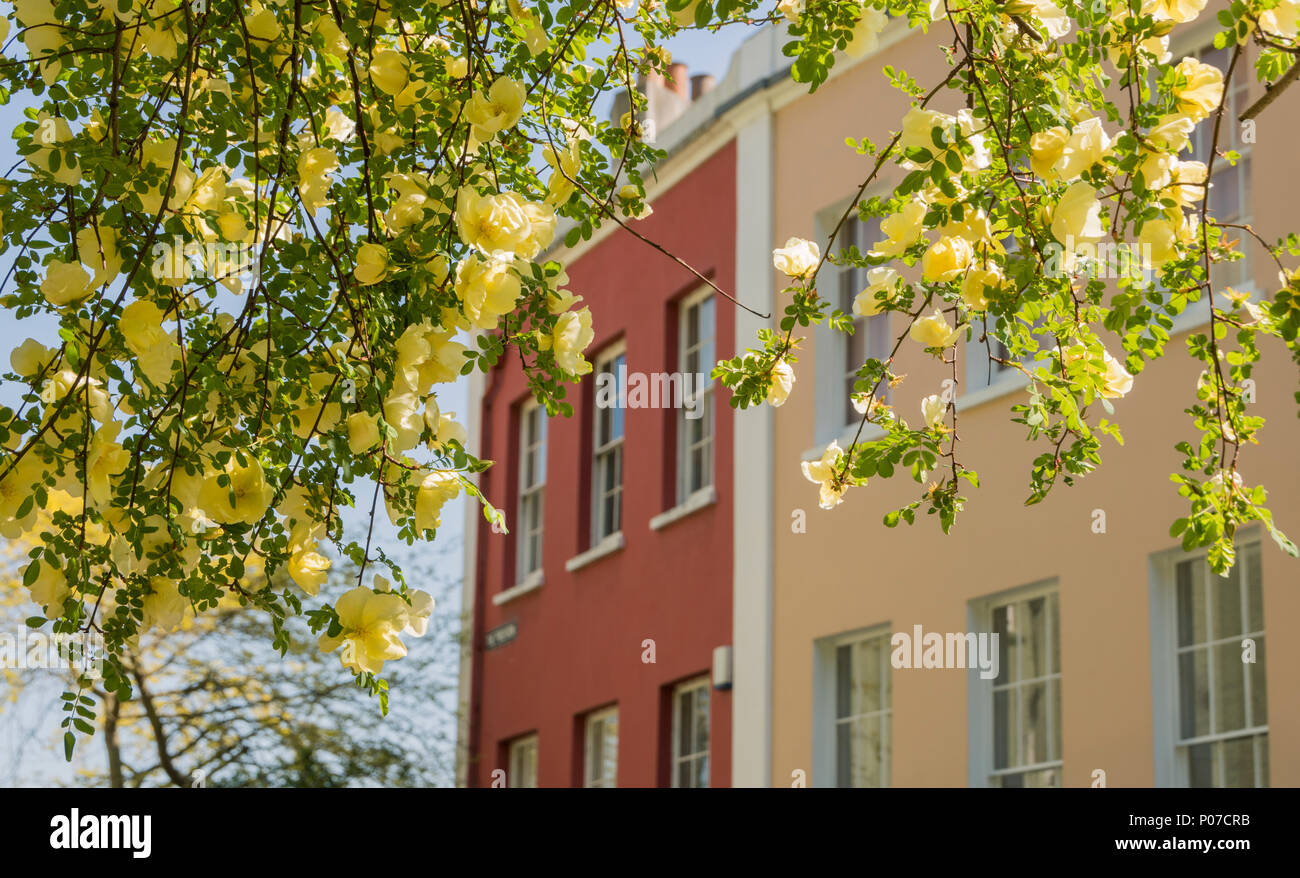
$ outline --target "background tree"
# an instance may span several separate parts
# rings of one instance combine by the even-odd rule
[[[173,786],[343,787],[348,786],[451,786],[454,782],[455,713],[461,620],[452,609],[458,600],[459,582],[440,577],[446,560],[442,557],[413,565],[425,586],[447,609],[433,612],[425,637],[411,641],[409,654],[388,679],[395,690],[385,715],[355,684],[354,678],[333,661],[322,662],[315,638],[300,619],[285,627],[290,636],[284,656],[271,647],[269,627],[260,612],[233,604],[185,620],[175,631],[144,636],[123,658],[137,697],[120,702],[114,693],[95,687],[89,692],[99,703],[101,753],[80,771],[80,782],[114,787]],[[20,685],[38,671],[13,671],[0,687],[0,699],[11,705],[2,719],[9,732],[19,733],[24,720],[32,726],[28,756],[61,748],[47,720],[25,717],[23,707],[34,698],[49,698],[50,682],[63,687],[76,678],[53,670],[24,697]],[[335,595],[345,592],[354,572],[340,567],[322,592]],[[27,597],[11,571],[9,582],[0,595]],[[21,614],[9,610],[5,619],[17,623]]]

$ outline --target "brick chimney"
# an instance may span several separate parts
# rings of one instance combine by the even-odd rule
[[[706,74],[690,76],[687,64],[678,62],[670,65],[667,75],[655,71],[638,78],[638,90],[646,97],[647,109],[641,116],[641,121],[647,123],[647,133],[653,132],[655,137],[683,114],[693,101],[710,90],[715,83],[714,77]],[[610,119],[618,125],[623,115],[628,112],[630,103],[626,92],[620,92],[614,96]]]

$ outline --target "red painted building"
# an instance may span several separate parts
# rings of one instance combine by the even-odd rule
[[[470,405],[478,407],[472,441],[480,456],[497,462],[479,478],[484,495],[506,511],[510,534],[495,533],[477,515],[467,542],[467,573],[472,591],[472,639],[465,654],[468,716],[462,731],[464,782],[471,786],[729,786],[731,782],[731,702],[729,686],[733,575],[733,423],[726,390],[714,382],[646,408],[635,382],[708,372],[717,359],[735,355],[735,306],[681,266],[620,228],[570,252],[554,254],[568,267],[569,287],[593,310],[596,338],[586,353],[595,371],[568,389],[574,416],[548,419],[532,399],[517,358],[506,358],[471,390]],[[735,289],[736,154],[734,141],[724,139],[702,149],[683,147],[660,168],[660,181],[675,167],[676,179],[648,193],[655,211],[635,229],[681,257],[724,290]],[[601,372],[627,376],[628,406],[598,406],[596,389]]]

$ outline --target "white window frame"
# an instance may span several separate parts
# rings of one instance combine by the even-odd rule
[[[689,445],[688,434],[692,419],[687,418],[688,406],[684,405],[677,411],[677,504],[685,503],[693,494],[707,491],[716,484],[715,454],[716,418],[713,409],[714,397],[714,383],[710,375],[718,356],[717,340],[718,310],[713,288],[706,286],[678,300],[677,309],[678,352],[676,369],[684,378],[688,372],[687,363],[688,351],[703,347],[703,336],[695,345],[687,345],[688,311],[713,298],[713,361],[703,365],[705,380],[703,387],[695,387],[692,379],[693,399],[688,402],[702,413],[697,420],[705,420],[709,428],[705,438],[693,445]],[[707,469],[707,477],[701,476],[701,484],[692,489],[689,463],[692,450],[698,447],[705,449],[702,458]]]
[[[600,444],[600,410],[596,407],[593,397],[591,475],[591,502],[590,545],[594,547],[622,532],[623,516],[622,504],[625,480],[625,458],[624,445],[627,427],[626,412],[624,408],[622,434],[606,443]],[[617,496],[617,516],[618,526],[607,530],[603,516],[605,493],[603,487],[602,464],[606,458],[616,459],[619,473],[618,484],[609,494]],[[593,375],[599,375],[604,367],[615,363],[619,357],[623,357],[626,366],[626,343],[621,341],[611,345],[601,352],[596,359]],[[616,389],[618,378],[617,371],[615,371]],[[616,405],[621,405],[621,400],[616,400]]]
[[[691,762],[702,761],[706,763],[706,776],[710,760],[712,737],[712,697],[710,676],[706,675],[682,683],[674,688],[672,694],[672,733],[671,788],[681,788],[679,771],[683,765]],[[682,754],[681,749],[681,740],[682,718],[680,707],[681,698],[685,693],[703,691],[707,699],[706,711],[707,739],[703,750]],[[692,710],[699,710],[698,693],[692,701]]]
[[[519,462],[518,485],[516,561],[515,585],[525,584],[542,575],[544,557],[543,544],[544,535],[547,438],[547,414],[535,399],[529,398],[519,406]],[[526,506],[535,498],[538,505],[537,526],[534,532],[537,539],[536,558],[531,558],[529,550],[530,535]],[[539,453],[538,468],[541,478],[532,484],[527,481],[528,471],[527,459],[534,449]],[[528,443],[528,420],[538,412],[538,440],[532,444]]]
[[[814,328],[818,377],[815,389],[815,431],[819,448],[830,441],[855,432],[861,417],[852,409],[848,396],[850,371],[847,366],[851,340],[846,334],[832,329],[823,321]],[[839,298],[831,304],[855,319],[855,336],[876,326],[875,332],[886,340],[880,359],[887,358],[893,342],[891,313],[870,318],[856,318],[852,312],[852,298],[848,302],[849,308],[844,308],[843,291],[847,286],[857,285],[854,295],[866,286],[866,270],[853,270],[827,262],[819,275],[823,287],[836,290]],[[863,254],[885,236],[870,241],[867,226],[858,222],[856,210],[846,222],[848,237],[838,237],[832,249],[835,254],[854,243]],[[854,202],[849,198],[819,212],[815,225],[818,240],[826,241],[841,218]],[[877,185],[863,193],[863,202],[875,196],[887,197],[892,190],[889,186]],[[892,390],[885,388],[886,401],[891,398]]]
[[[1261,612],[1264,629],[1181,647],[1178,643],[1177,566],[1184,562],[1205,562],[1209,550],[1185,552],[1179,547],[1154,554],[1150,559],[1151,587],[1151,626],[1153,698],[1153,723],[1155,754],[1155,785],[1162,787],[1188,787],[1190,783],[1189,748],[1195,745],[1262,736],[1264,746],[1269,746],[1269,725],[1249,722],[1253,708],[1250,675],[1244,675],[1244,709],[1248,722],[1245,728],[1184,739],[1181,727],[1181,683],[1178,656],[1182,653],[1230,644],[1240,645],[1242,638],[1254,638],[1257,644],[1264,640],[1267,629],[1266,611],[1263,607],[1263,577],[1261,568]],[[1258,530],[1239,532],[1236,545],[1237,559],[1243,583],[1241,596],[1243,626],[1249,625],[1249,603],[1244,580],[1248,573],[1244,549],[1256,546],[1262,553],[1263,547]],[[1214,661],[1207,662],[1211,728],[1215,716]],[[1253,748],[1255,777],[1259,781],[1261,757],[1260,745],[1256,743]],[[1206,597],[1206,624],[1213,630],[1213,601]],[[1215,578],[1207,570],[1204,580],[1207,589]]]
[[[855,329],[853,338],[865,338],[866,358],[887,359],[893,342],[890,333],[890,312],[884,312],[868,317],[859,317],[854,312],[854,304],[857,294],[867,286],[868,269],[835,266],[835,284],[839,291],[838,308],[852,317]],[[857,426],[862,416],[852,406],[853,386],[857,379],[856,374],[864,363],[854,364],[852,358],[852,339],[841,333],[835,333],[841,340],[840,362],[843,374],[841,390],[843,398],[842,427]],[[846,222],[844,240],[836,246],[838,250],[856,244],[860,253],[865,253],[884,237],[879,227],[881,218],[876,218],[864,223],[855,212]],[[885,383],[883,397],[887,404],[892,401],[892,389]]]
[[[1235,124],[1224,125],[1220,132],[1220,149],[1236,149],[1240,156],[1235,166],[1220,157],[1215,158],[1214,176],[1236,175],[1240,212],[1237,217],[1219,217],[1225,221],[1248,226],[1253,222],[1253,209],[1251,196],[1252,144],[1239,142],[1240,127]],[[1243,254],[1243,259],[1230,263],[1219,263],[1212,267],[1221,275],[1231,272],[1240,273],[1241,281],[1215,282],[1215,289],[1220,292],[1225,285],[1241,291],[1255,293],[1253,249],[1256,243],[1242,230],[1225,230],[1225,236],[1234,234],[1239,240],[1237,250]],[[1243,55],[1234,74],[1233,92],[1225,98],[1224,120],[1235,120],[1250,105],[1249,90],[1253,60],[1247,56],[1249,45],[1243,47]],[[1193,158],[1192,147],[1202,133],[1208,140],[1213,137],[1214,114],[1198,123],[1191,136],[1188,149],[1179,155],[1180,161]],[[1204,55],[1214,50],[1211,32],[1182,53],[1206,63]],[[1195,214],[1199,220],[1199,202],[1194,202]],[[1210,178],[1211,188],[1206,191],[1206,198],[1211,198],[1213,182]],[[1230,55],[1232,46],[1225,49]]]
[[[883,759],[882,774],[886,788],[893,784],[892,763],[892,699],[893,693],[892,664],[889,664],[891,627],[887,622],[819,639],[814,643],[813,720],[813,757],[812,786],[822,788],[835,788],[838,784],[838,754],[837,729],[842,719],[837,716],[837,652],[840,647],[882,638],[886,656],[886,673],[890,675],[886,708],[872,713],[883,715],[887,721],[882,726],[882,754],[888,747],[889,759]]]
[[[535,732],[512,740],[508,747],[508,766],[507,785],[511,788],[538,788],[539,738]],[[523,761],[531,754],[531,782],[517,782],[521,778],[527,778],[529,765]]]
[[[618,706],[607,708],[591,712],[584,720],[584,750],[583,786],[588,787],[617,787],[617,765],[618,733],[615,734],[613,759],[614,767],[614,777],[607,777],[595,774],[598,758],[603,772],[603,761],[605,736],[602,731],[602,749],[599,754],[595,752],[594,744],[593,727],[599,725],[604,726],[612,716],[616,731],[618,726]]]
[[[1063,759],[1064,743],[1061,703],[1063,699],[1063,655],[1059,654],[1059,645],[1062,614],[1059,581],[1054,578],[983,597],[971,602],[968,612],[970,631],[993,635],[993,612],[1004,606],[1055,594],[1057,611],[1056,631],[1047,626],[1045,652],[1050,658],[1054,641],[1058,648],[1058,665],[1055,672],[1028,679],[1018,677],[1012,683],[995,685],[995,680],[982,678],[980,667],[968,669],[968,698],[970,713],[969,785],[973,787],[994,787],[998,778],[1051,769],[1057,769],[1063,787],[1064,781]],[[1047,739],[1049,749],[1053,746],[1056,729],[1061,729],[1061,751],[1056,758],[1036,763],[1015,764],[1001,769],[995,768],[994,694],[996,690],[1047,682],[1057,680],[1060,697],[1052,703],[1052,689],[1048,684]],[[1013,740],[1018,748],[1023,737],[1013,732]],[[1018,727],[1021,713],[1018,709],[1014,715]]]

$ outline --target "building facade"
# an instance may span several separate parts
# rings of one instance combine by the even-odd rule
[[[1166,357],[1148,367],[1114,409],[1126,443],[1105,442],[1101,469],[1027,508],[1029,469],[1038,452],[1009,410],[1026,397],[1025,380],[963,344],[956,388],[963,462],[982,478],[949,536],[929,517],[889,530],[881,518],[920,493],[911,478],[875,479],[826,512],[799,468],[834,439],[847,448],[860,418],[848,401],[854,373],[867,356],[885,356],[904,326],[897,315],[860,320],[853,338],[816,327],[800,348],[795,390],[781,409],[730,410],[723,387],[711,390],[710,478],[698,480],[680,411],[628,408],[617,423],[593,402],[594,375],[574,392],[574,417],[541,425],[515,362],[474,383],[473,451],[499,462],[482,477],[482,488],[512,519],[511,535],[494,534],[471,511],[466,582],[474,629],[463,660],[463,782],[473,785],[583,785],[840,786],[1300,786],[1300,646],[1284,634],[1300,617],[1300,568],[1257,529],[1238,534],[1238,564],[1228,579],[1211,575],[1202,555],[1182,553],[1168,526],[1187,509],[1168,477],[1182,460],[1174,444],[1195,435],[1188,415],[1199,366],[1186,357],[1184,340],[1209,322],[1203,305],[1176,322]],[[790,79],[783,26],[766,27],[743,45],[715,89],[696,98],[660,136],[669,155],[650,194],[656,213],[636,228],[695,266],[748,307],[739,309],[647,245],[611,228],[559,258],[595,316],[597,337],[588,354],[597,371],[677,372],[697,342],[682,317],[710,300],[716,359],[746,348],[781,305],[770,252],[795,235],[824,243],[874,161],[844,146],[847,137],[887,142],[909,105],[881,72],[890,65],[927,84],[948,74],[937,40],[894,20],[868,57],[841,61],[816,94]],[[1300,94],[1292,91],[1270,107],[1255,139],[1230,132],[1239,163],[1217,162],[1211,203],[1217,215],[1276,235],[1295,213],[1267,181],[1284,178],[1300,123]],[[1270,488],[1270,507],[1283,531],[1300,532],[1300,481],[1292,461],[1300,436],[1294,408],[1295,370],[1282,346],[1264,344],[1251,411],[1268,419],[1261,445],[1243,449],[1243,473]],[[998,635],[997,670],[895,667],[893,634]],[[893,371],[907,376],[886,400],[914,422],[923,396],[941,392],[952,371],[905,341]],[[1257,248],[1250,258],[1220,269],[1219,283],[1268,292],[1274,283],[1271,261]],[[1214,62],[1212,7],[1171,51]],[[819,287],[845,311],[866,280],[827,264]],[[873,223],[852,222],[838,245],[867,246],[882,237]],[[1234,115],[1264,92],[1252,77],[1228,97]],[[902,173],[889,165],[865,197],[892,192]],[[692,724],[708,728],[707,743],[682,731]]]
[[[673,81],[650,86],[670,115],[659,123],[658,140],[670,152],[647,195],[654,212],[634,228],[693,266],[695,273],[610,223],[589,241],[550,254],[567,267],[568,287],[593,311],[596,336],[586,355],[594,371],[570,389],[573,417],[549,419],[532,397],[517,358],[508,358],[471,386],[471,405],[477,409],[470,442],[476,453],[498,463],[480,476],[480,489],[507,514],[510,534],[495,533],[472,508],[468,525],[466,592],[472,627],[462,666],[462,782],[471,786],[729,786],[731,782],[731,633],[732,629],[734,421],[725,397],[708,376],[717,359],[734,355],[736,332],[735,308],[714,289],[735,289],[737,165],[734,138],[714,122],[734,82],[712,90],[697,76],[692,89],[680,64]]]
[[[1001,370],[974,346],[964,344],[956,393],[963,462],[982,478],[948,537],[927,515],[889,530],[883,515],[918,498],[921,487],[906,476],[851,489],[839,509],[823,511],[798,466],[836,439],[846,448],[859,424],[845,391],[864,356],[885,356],[904,326],[897,315],[860,320],[851,349],[842,334],[817,331],[801,353],[797,390],[775,416],[773,532],[772,726],[771,783],[784,786],[803,778],[812,786],[1296,786],[1300,780],[1300,645],[1284,633],[1300,619],[1300,567],[1257,528],[1238,534],[1238,563],[1228,579],[1212,575],[1201,554],[1184,555],[1168,528],[1188,507],[1168,477],[1181,463],[1175,444],[1196,435],[1188,414],[1200,366],[1186,356],[1185,338],[1209,324],[1204,303],[1177,322],[1165,357],[1138,375],[1131,393],[1113,403],[1126,443],[1105,442],[1100,470],[1026,508],[1032,459],[1045,448],[1027,441],[1009,408],[1027,397],[1020,373]],[[908,108],[906,97],[888,87],[881,70],[889,64],[928,84],[947,73],[935,42],[895,21],[884,31],[879,52],[774,114],[774,248],[791,235],[824,240],[870,168],[843,141],[849,136],[886,142]],[[1293,227],[1295,211],[1267,182],[1288,175],[1300,94],[1287,94],[1269,110],[1268,133],[1252,142],[1228,125],[1229,145],[1244,156],[1236,167],[1218,161],[1210,203],[1221,219],[1252,223],[1269,236]],[[1246,480],[1265,483],[1278,526],[1294,535],[1300,528],[1300,481],[1293,463],[1300,432],[1295,413],[1295,370],[1283,346],[1269,344],[1255,373],[1257,399],[1249,410],[1268,419],[1260,444],[1241,451]],[[968,668],[899,668],[893,660],[893,634],[999,634],[997,676]],[[893,371],[907,376],[888,399],[904,418],[917,422],[921,397],[941,391],[952,370],[905,341]],[[1249,259],[1223,267],[1219,283],[1268,292],[1276,286],[1276,266],[1247,240]],[[1223,69],[1227,62],[1210,45],[1217,24],[1208,8],[1198,27],[1178,31],[1173,57],[1198,54]],[[1251,75],[1228,98],[1231,119],[1264,91]],[[849,228],[860,248],[884,237],[870,223]],[[825,278],[848,297],[866,285],[862,277]],[[866,196],[888,193],[901,177],[895,167]],[[806,531],[791,529],[794,510],[806,510]]]

